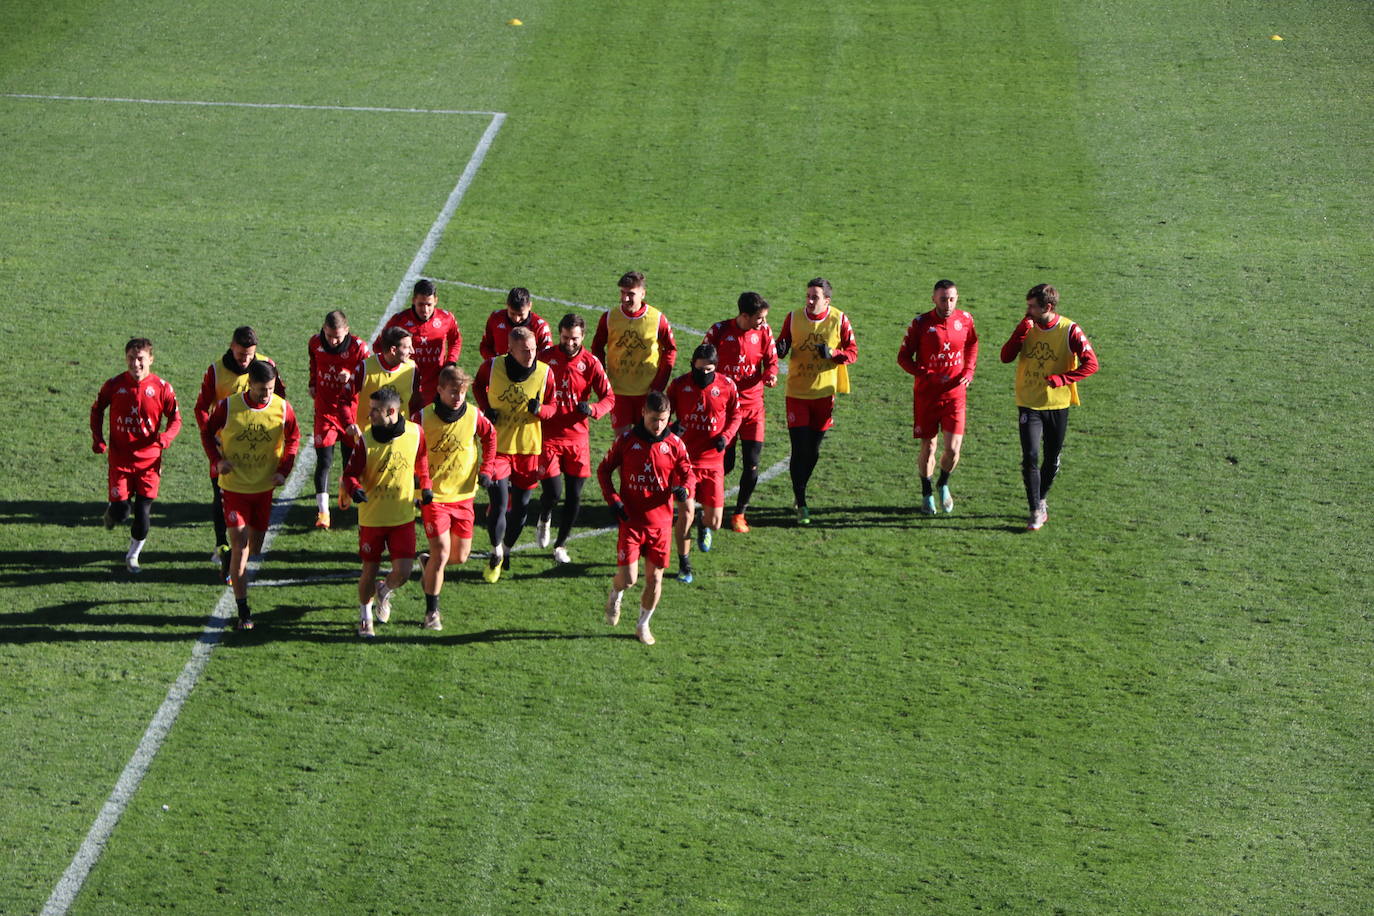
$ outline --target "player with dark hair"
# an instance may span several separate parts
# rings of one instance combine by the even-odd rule
[[[612,410],[612,426],[617,435],[627,430],[641,418],[644,399],[649,391],[663,391],[670,377],[676,358],[677,348],[670,324],[662,313],[645,302],[645,279],[643,273],[632,271],[623,275],[618,282],[620,305],[599,318],[590,350],[603,364],[617,399]]]
[[[601,362],[583,347],[586,322],[581,316],[569,312],[559,322],[559,344],[539,352],[538,359],[550,367],[556,390],[554,414],[542,422],[543,445],[539,470],[542,486],[539,515],[536,527],[536,543],[542,548],[552,543],[555,563],[564,564],[571,562],[566,543],[580,510],[583,489],[592,472],[588,422],[606,415],[614,406],[615,396]],[[553,513],[559,502],[565,499],[555,541],[552,536]]]
[[[485,361],[479,368],[473,388],[474,399],[497,429],[497,453],[488,494],[490,498],[487,526],[492,548],[484,578],[494,584],[511,565],[510,552],[523,529],[531,493],[539,481],[539,465],[542,452],[542,420],[552,416],[555,409],[555,383],[548,366],[536,359],[535,336],[528,328],[518,327],[509,331],[508,354]]]
[[[749,533],[746,514],[750,500],[757,484],[765,431],[764,389],[777,386],[778,358],[771,329],[767,321],[770,304],[757,292],[743,292],[738,299],[737,317],[715,323],[707,332],[703,342],[713,345],[718,353],[717,370],[734,382],[738,391],[740,424],[738,434],[730,440],[724,456],[723,469],[726,476],[735,468],[737,447],[744,451],[739,489],[731,519],[731,528],[738,533]]]
[[[517,327],[528,327],[535,335],[537,352],[553,346],[553,339],[548,323],[541,317],[532,311],[532,302],[530,292],[522,287],[515,287],[508,292],[505,306],[491,313],[487,320],[482,338],[479,343],[479,351],[483,360],[506,354],[508,350],[510,330]]]
[[[259,555],[271,520],[273,488],[283,485],[291,471],[299,446],[299,432],[295,415],[290,403],[272,393],[278,375],[275,365],[254,359],[247,368],[248,385],[244,392],[230,396],[216,405],[201,432],[202,446],[219,474],[219,483],[224,496],[224,512],[231,539],[230,580],[237,607],[237,629],[254,628],[247,597],[247,568],[250,555]]]
[[[409,579],[416,553],[415,504],[428,505],[433,500],[424,432],[419,424],[407,422],[401,411],[401,397],[395,388],[385,386],[369,395],[370,423],[341,478],[339,505],[345,511],[353,504],[359,504],[359,553],[362,563],[358,589],[359,603],[358,635],[367,638],[374,636],[373,603],[376,598],[376,620],[384,624],[390,619],[392,594]],[[377,579],[383,554],[389,554],[393,566],[384,581]]]
[[[933,309],[917,316],[909,325],[897,355],[898,365],[913,376],[913,436],[920,441],[918,465],[922,488],[921,514],[934,515],[936,511],[935,487],[939,487],[939,505],[947,513],[953,512],[954,504],[948,485],[949,479],[959,460],[966,420],[967,389],[974,375],[978,353],[978,340],[972,316],[966,311],[957,308],[958,291],[953,281],[942,279],[935,284],[932,295]],[[932,481],[935,465],[936,441],[942,430],[945,436],[938,481]]]
[[[1022,453],[1022,472],[1029,512],[1027,531],[1039,530],[1048,521],[1047,495],[1057,475],[1067,429],[1069,406],[1080,404],[1076,385],[1099,370],[1098,358],[1080,326],[1057,313],[1059,294],[1053,286],[1041,283],[1027,291],[1025,315],[1001,350],[1002,363],[1017,361],[1015,388]],[[1042,441],[1044,448],[1043,464],[1039,458]]]
[[[727,444],[737,434],[741,420],[736,386],[728,376],[717,372],[717,350],[712,344],[702,344],[693,351],[691,371],[673,380],[666,392],[675,421],[674,432],[682,438],[692,464],[693,491],[675,525],[675,537],[679,560],[679,581],[692,583],[694,575],[690,555],[692,521],[698,505],[702,510],[696,539],[702,552],[711,551],[714,530],[721,528],[724,508],[724,454]]]
[[[255,359],[276,366],[271,358],[258,352],[258,337],[252,326],[240,326],[234,330],[229,347],[220,359],[207,368],[193,410],[193,415],[203,438],[206,424],[216,405],[232,395],[246,391],[249,385],[248,368]],[[218,471],[213,460],[209,472],[212,489],[212,516],[217,547],[211,555],[211,561],[217,564],[225,581],[229,581],[231,556]],[[274,383],[273,392],[280,397],[285,397],[286,387],[279,374]]]
[[[370,355],[369,344],[351,333],[346,315],[341,310],[333,310],[326,315],[320,331],[311,337],[308,344],[309,388],[314,407],[312,442],[316,457],[314,480],[317,509],[316,528],[330,528],[329,479],[336,440],[342,455],[342,465],[347,465],[352,451],[348,431],[356,422],[358,389],[363,377],[363,363]]]
[[[376,349],[373,355],[365,359],[362,365],[362,376],[356,388],[357,394],[355,411],[356,421],[348,432],[356,442],[370,425],[370,400],[372,394],[384,387],[391,387],[414,401],[418,396],[419,375],[418,368],[412,357],[414,350],[413,337],[410,331],[401,326],[392,326],[384,329],[379,336]]]
[[[790,356],[786,395],[787,419],[791,444],[790,471],[798,524],[807,526],[811,520],[807,500],[807,486],[819,459],[820,447],[826,432],[832,427],[835,394],[849,392],[848,365],[856,361],[858,349],[847,314],[831,306],[832,286],[825,278],[815,278],[806,285],[806,306],[787,314],[779,333],[776,347],[780,358]]]
[[[598,479],[603,495],[619,523],[616,569],[605,606],[605,622],[612,626],[618,625],[624,591],[636,584],[639,555],[644,555],[645,582],[636,632],[637,639],[648,646],[656,643],[649,624],[661,596],[663,572],[669,560],[674,498],[685,512],[693,479],[687,450],[681,439],[669,430],[670,408],[666,394],[651,390],[645,397],[640,421],[618,436],[598,468]],[[621,486],[617,492],[613,478],[618,468]]]
[[[438,308],[437,288],[432,280],[421,278],[414,284],[410,307],[392,316],[372,346],[374,353],[384,350],[383,339],[387,328],[403,328],[412,336],[413,358],[416,365],[416,386],[413,392],[401,386],[397,389],[403,398],[409,397],[409,414],[433,401],[439,370],[445,365],[457,363],[461,352],[462,338],[458,323],[451,312]],[[369,395],[365,394],[359,404],[365,404]]]
[[[153,344],[148,338],[136,337],[126,342],[125,355],[127,371],[105,381],[89,411],[93,453],[108,453],[108,503],[103,516],[104,527],[111,529],[129,519],[131,496],[133,501],[130,541],[125,558],[127,571],[136,574],[141,571],[139,559],[150,530],[152,505],[158,496],[163,453],[177,436],[182,424],[175,393],[170,384],[151,372],[153,361]],[[110,412],[110,433],[108,443],[104,436],[104,415],[107,408]]]
[[[482,413],[465,400],[473,382],[471,377],[456,366],[447,366],[439,372],[436,399],[413,418],[423,431],[428,455],[434,500],[421,507],[422,522],[428,539],[429,550],[422,574],[426,611],[423,625],[425,629],[442,630],[438,596],[444,584],[446,564],[464,564],[470,555],[474,526],[474,498],[478,487],[490,487],[497,446],[496,429]]]

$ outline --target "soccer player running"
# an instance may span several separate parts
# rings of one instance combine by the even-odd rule
[[[470,555],[475,518],[474,501],[477,488],[490,486],[497,445],[496,428],[480,411],[465,401],[473,379],[456,366],[446,366],[439,375],[435,400],[412,418],[423,430],[434,499],[421,507],[421,516],[429,546],[428,558],[422,572],[426,609],[423,627],[432,630],[442,630],[439,601],[447,564],[462,565]]]
[[[254,359],[247,368],[248,383],[246,391],[231,395],[215,407],[201,432],[202,446],[219,474],[219,484],[224,496],[224,512],[231,539],[230,580],[237,607],[236,629],[252,629],[254,624],[247,597],[247,568],[250,555],[259,555],[271,521],[273,488],[282,485],[291,471],[299,446],[299,431],[294,411],[288,401],[272,392],[279,373],[273,364]]]
[[[276,366],[271,358],[258,352],[258,337],[252,326],[240,326],[234,330],[229,347],[221,358],[207,368],[192,412],[203,438],[207,421],[216,405],[232,395],[245,392],[249,384],[248,368],[255,359]],[[209,471],[212,488],[212,515],[217,546],[211,555],[211,561],[219,564],[222,577],[228,582],[231,556],[217,465],[213,460]],[[286,388],[278,374],[274,383],[274,394],[285,398]]]
[[[691,371],[673,380],[666,393],[676,421],[675,433],[682,438],[691,461],[695,497],[688,499],[675,524],[675,536],[679,561],[678,581],[692,583],[694,575],[690,555],[692,521],[698,505],[701,509],[701,519],[698,525],[697,541],[702,553],[712,548],[712,532],[721,528],[724,508],[724,454],[727,443],[738,433],[740,418],[736,386],[730,378],[717,372],[717,351],[711,344],[702,344],[693,351]]]
[[[935,284],[932,295],[933,309],[918,316],[910,323],[897,354],[898,365],[913,376],[913,437],[920,440],[918,464],[922,488],[921,514],[936,514],[936,487],[939,495],[939,506],[947,513],[953,513],[954,503],[949,488],[949,479],[959,460],[966,420],[967,388],[975,373],[979,341],[969,312],[957,308],[958,290],[952,280],[942,279]],[[937,438],[943,429],[944,439],[938,480],[933,481]]]
[[[757,292],[743,292],[738,299],[738,316],[718,322],[708,329],[703,342],[715,346],[718,354],[717,371],[734,382],[738,391],[740,424],[738,434],[729,441],[724,457],[723,470],[727,476],[735,467],[737,450],[742,449],[743,457],[739,488],[730,525],[736,533],[749,533],[746,513],[759,477],[759,468],[765,433],[764,389],[777,386],[778,360],[771,328],[767,322],[769,303]]]
[[[90,411],[90,423],[93,453],[108,455],[108,503],[103,516],[104,527],[112,529],[130,517],[130,496],[133,500],[130,540],[125,559],[127,570],[135,575],[141,571],[139,559],[150,530],[152,505],[158,496],[163,453],[179,433],[182,423],[174,390],[169,383],[152,373],[153,345],[149,339],[138,337],[127,341],[125,349],[127,371],[106,381],[100,389]],[[110,412],[110,432],[108,443],[104,435],[104,415],[107,408]]]
[[[656,643],[649,624],[661,596],[663,572],[669,560],[674,498],[686,513],[692,479],[690,459],[683,441],[669,430],[670,407],[666,394],[653,390],[646,395],[639,422],[617,437],[596,470],[602,493],[619,523],[616,570],[605,605],[605,622],[612,626],[618,625],[624,592],[636,583],[639,555],[644,554],[644,586],[635,637],[648,646]],[[614,473],[619,469],[620,489],[614,488]]]
[[[509,332],[508,354],[485,361],[479,368],[473,388],[474,397],[484,413],[497,429],[497,453],[488,494],[490,498],[487,526],[492,548],[484,578],[490,583],[498,582],[503,570],[510,570],[510,551],[523,529],[531,493],[539,481],[539,467],[542,450],[542,421],[555,413],[555,383],[549,367],[536,359],[535,335],[528,328],[516,327]]]
[[[833,411],[836,393],[849,393],[848,365],[856,361],[858,349],[847,314],[831,306],[832,288],[828,280],[816,277],[807,284],[805,307],[789,313],[784,320],[778,336],[777,349],[779,357],[790,357],[786,394],[786,408],[791,446],[790,471],[798,524],[809,525],[811,520],[807,499],[807,487],[819,459],[820,447],[826,433],[833,425]]]
[[[384,624],[390,619],[392,594],[409,578],[416,553],[415,516],[416,502],[427,505],[433,500],[424,432],[419,424],[407,422],[402,413],[401,396],[393,387],[385,386],[369,396],[370,423],[342,476],[339,504],[345,511],[353,504],[359,504],[359,553],[362,563],[359,584],[359,636],[369,638],[375,636],[373,604],[376,598],[376,620]],[[388,554],[393,565],[386,579],[377,581],[382,554]]]
[[[445,365],[457,363],[461,352],[462,338],[458,323],[452,313],[438,307],[437,289],[432,280],[422,278],[414,284],[410,308],[404,310],[391,317],[373,345],[374,352],[382,352],[387,329],[395,327],[406,330],[412,338],[414,361],[417,367],[417,378],[414,393],[402,387],[396,388],[404,397],[409,397],[408,413],[412,413],[433,401],[439,370]],[[370,393],[365,394],[360,404],[367,404]]]
[[[1002,363],[1018,360],[1015,381],[1022,459],[1022,472],[1029,512],[1027,531],[1040,530],[1048,520],[1047,495],[1057,475],[1068,422],[1069,406],[1080,404],[1076,384],[1099,370],[1098,358],[1080,326],[1057,313],[1059,294],[1053,286],[1041,283],[1027,291],[1025,315],[1001,350]],[[1043,442],[1043,464],[1039,454]]]
[[[522,287],[515,287],[508,292],[505,307],[494,311],[487,320],[482,338],[479,342],[479,353],[483,359],[490,359],[508,352],[510,330],[516,327],[528,327],[535,335],[537,352],[553,346],[553,339],[548,323],[532,311],[531,296],[528,290]]]
[[[356,422],[348,431],[356,442],[370,425],[370,400],[372,394],[384,387],[390,387],[414,400],[418,384],[418,368],[412,357],[414,351],[412,334],[403,327],[388,327],[379,335],[378,348],[374,354],[363,361],[361,379],[356,388],[357,396],[355,410]]]
[[[542,548],[553,542],[553,558],[558,565],[572,562],[565,545],[580,511],[583,488],[592,471],[589,438],[589,422],[607,415],[614,406],[615,396],[601,362],[583,347],[585,319],[569,312],[559,323],[559,344],[539,352],[538,359],[549,366],[555,382],[555,412],[543,421],[543,445],[539,470],[542,485],[539,516],[536,527],[536,544]],[[555,541],[552,535],[553,514],[560,501],[564,501]]]
[[[310,338],[308,345],[309,371],[309,389],[314,405],[313,442],[316,458],[314,480],[317,509],[316,528],[330,528],[330,494],[329,479],[336,440],[342,455],[342,465],[347,466],[352,452],[348,431],[356,422],[358,389],[363,375],[363,363],[372,353],[366,342],[351,333],[346,316],[343,311],[333,310],[326,315],[321,330]]]
[[[663,391],[670,377],[676,358],[677,349],[672,330],[665,316],[660,311],[645,303],[645,282],[643,273],[632,270],[619,279],[619,305],[600,317],[590,350],[604,365],[616,398],[612,411],[612,426],[617,435],[627,430],[641,418],[645,398],[650,391]]]

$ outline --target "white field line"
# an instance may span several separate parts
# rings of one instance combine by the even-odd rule
[[[407,108],[364,106],[316,105],[286,103],[265,103],[201,100],[154,99],[114,97],[96,97],[19,93],[1,93],[0,97],[21,100],[91,102],[102,103],[122,103],[152,105],[167,105],[261,109],[283,109],[288,110],[441,115],[476,115],[505,118],[505,114],[493,111]]]
[[[193,649],[192,655],[160,706],[73,859],[45,904],[42,914],[66,914],[103,851],[117,823],[130,802],[222,636],[228,618],[236,612],[232,592],[227,588],[219,599]],[[478,114],[491,116],[490,122],[447,201],[431,227],[374,332],[374,338],[391,315],[398,311],[415,279],[423,269],[483,161],[506,117],[505,113],[339,107],[331,110],[366,112],[383,111],[446,114]],[[314,463],[314,449],[305,448],[301,452],[292,473],[275,501],[270,525],[264,540],[262,554],[250,564],[249,577],[254,578],[292,503],[310,477]],[[147,99],[149,104],[198,104],[231,107],[307,109],[323,106],[244,103],[179,103]],[[83,101],[143,101],[116,99],[79,99]],[[12,96],[24,98],[53,98],[57,97]]]

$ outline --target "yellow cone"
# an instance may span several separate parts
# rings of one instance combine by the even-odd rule
[[[523,22],[518,18],[514,18],[509,20],[507,24],[510,26],[522,26]]]
[[[1283,41],[1284,39],[1279,35],[1275,34],[1271,36],[1271,40],[1278,41]]]

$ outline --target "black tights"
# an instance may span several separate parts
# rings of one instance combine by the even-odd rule
[[[588,478],[565,475],[548,478],[543,481],[540,503],[540,517],[551,517],[554,509],[563,498],[565,480],[567,491],[567,498],[560,517],[557,537],[553,546],[564,546],[580,512],[582,492]]]
[[[329,493],[329,479],[333,457],[333,446],[315,448],[316,462],[314,473],[315,494]],[[344,468],[346,468],[351,458],[352,448],[342,437],[338,443]]]
[[[510,486],[510,478],[505,478],[494,482],[486,489],[490,500],[487,528],[492,545],[503,544],[508,547],[513,546],[517,541],[525,523],[528,505],[533,491]]]
[[[791,445],[790,473],[794,495],[794,502],[799,507],[806,507],[806,490],[813,472],[819,460],[820,446],[825,436],[825,432],[806,427],[789,427],[789,434]]]
[[[130,527],[131,537],[136,540],[145,540],[150,530],[151,522],[151,513],[154,499],[143,495],[135,495],[133,502],[133,515]],[[130,509],[130,503],[126,500],[110,502],[111,508],[111,516],[117,523],[122,522],[129,517]]]
[[[1026,495],[1031,513],[1035,512],[1041,500],[1045,499],[1060,468],[1060,458],[1067,430],[1069,408],[1042,411],[1019,406],[1019,428],[1022,451],[1022,472]],[[1044,458],[1041,463],[1040,450],[1043,440]]]
[[[212,514],[217,546],[228,546],[228,538],[223,505],[223,497],[218,481],[218,477],[211,477],[211,482],[213,494]]]
[[[736,461],[736,445],[742,445],[744,463],[741,472],[739,488],[735,506],[735,514],[743,514],[746,510],[759,480],[759,468],[763,443],[755,440],[742,440],[737,437],[729,446],[724,457],[724,470],[727,475],[733,471]]]

